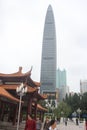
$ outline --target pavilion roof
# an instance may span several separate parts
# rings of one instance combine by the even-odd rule
[[[15,90],[16,92],[16,88],[20,86],[20,84],[18,85],[10,84],[12,85],[0,85],[0,87],[5,89],[8,90]],[[25,86],[28,88],[28,92],[31,93],[35,92],[37,89],[38,88],[33,88],[27,85]]]
[[[25,83],[32,87],[39,87],[40,85],[40,83],[32,80],[30,76],[31,76],[31,70],[33,69],[31,69],[27,72],[26,73],[22,73],[22,67],[19,67],[19,68],[18,72],[13,73],[9,74],[0,73],[0,83],[1,81],[3,85],[4,82],[6,85],[7,82],[11,83],[9,82],[22,82],[24,83],[27,82]]]
[[[0,96],[7,98],[13,101],[19,102],[19,99],[18,99],[14,97],[4,89],[5,88],[0,87]]]
[[[46,94],[40,94],[40,93],[38,93],[38,91],[37,91],[34,93],[34,98],[37,98],[37,100],[44,100],[44,99],[47,99],[47,95]],[[37,89],[38,90],[38,89]]]
[[[47,109],[43,107],[39,104],[37,104],[37,109],[43,111],[49,111]]]
[[[39,82],[34,81],[35,85],[38,87],[42,86],[41,85],[41,83]]]
[[[38,93],[38,98],[43,99],[47,99],[47,95]]]
[[[25,73],[22,73],[22,67],[19,67],[19,70],[17,72],[9,74],[0,73],[0,77],[15,77],[26,76],[31,75],[31,70]]]
[[[28,80],[27,81],[28,85],[30,85],[32,87],[40,87],[41,83],[40,85],[40,82],[33,81],[30,76],[29,78],[28,76]]]

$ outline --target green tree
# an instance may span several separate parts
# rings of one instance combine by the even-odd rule
[[[71,109],[69,105],[66,105],[68,104],[64,102],[60,102],[58,106],[54,111],[54,115],[58,117],[58,118],[62,116],[64,117],[68,117],[71,112]]]
[[[80,107],[82,111],[82,113],[86,113],[87,115],[87,92],[86,92],[81,96],[80,101]]]
[[[72,113],[76,111],[77,111],[78,108],[80,108],[80,96],[76,93],[73,95],[69,94],[69,97],[67,94],[64,101],[65,102],[70,106],[71,106],[71,109]]]

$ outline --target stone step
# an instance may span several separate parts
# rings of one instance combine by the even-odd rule
[[[0,129],[1,130],[17,130],[17,127],[7,127],[9,126],[5,127],[2,126]],[[24,130],[24,127],[19,127],[19,130]]]
[[[4,122],[0,122],[0,130],[17,130],[17,125],[14,125],[13,127],[12,123]],[[21,123],[19,126],[19,130],[24,130],[25,126],[25,123]]]

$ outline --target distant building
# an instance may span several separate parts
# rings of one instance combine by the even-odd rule
[[[59,101],[63,100],[65,97],[66,93],[69,94],[69,87],[67,86],[66,75],[66,70],[65,69],[61,71],[59,68],[56,73],[56,85],[59,91]]]
[[[87,80],[82,80],[84,81],[80,81],[80,93],[82,94],[86,92],[87,92]]]
[[[63,86],[66,86],[67,85],[66,80],[66,70],[65,69],[61,71],[59,68],[56,72],[56,87],[59,88]]]

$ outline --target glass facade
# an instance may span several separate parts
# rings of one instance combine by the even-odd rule
[[[55,91],[56,87],[56,39],[55,24],[54,17],[51,5],[48,6],[50,7],[48,7],[45,19],[44,31],[43,36],[42,54],[41,63],[41,77],[40,81],[41,83],[40,92],[42,93],[47,92],[51,92]]]
[[[66,92],[68,95],[68,87],[66,81],[66,70],[65,69],[61,71],[62,70],[58,69],[56,75],[56,85],[59,91],[59,96],[58,100],[61,101],[65,98]]]
[[[62,86],[67,86],[66,79],[66,73],[65,69],[61,71],[62,70],[58,69],[56,75],[56,84],[57,88],[64,87]]]
[[[82,95],[84,93],[87,92],[87,80],[81,80],[80,83],[80,91]]]

